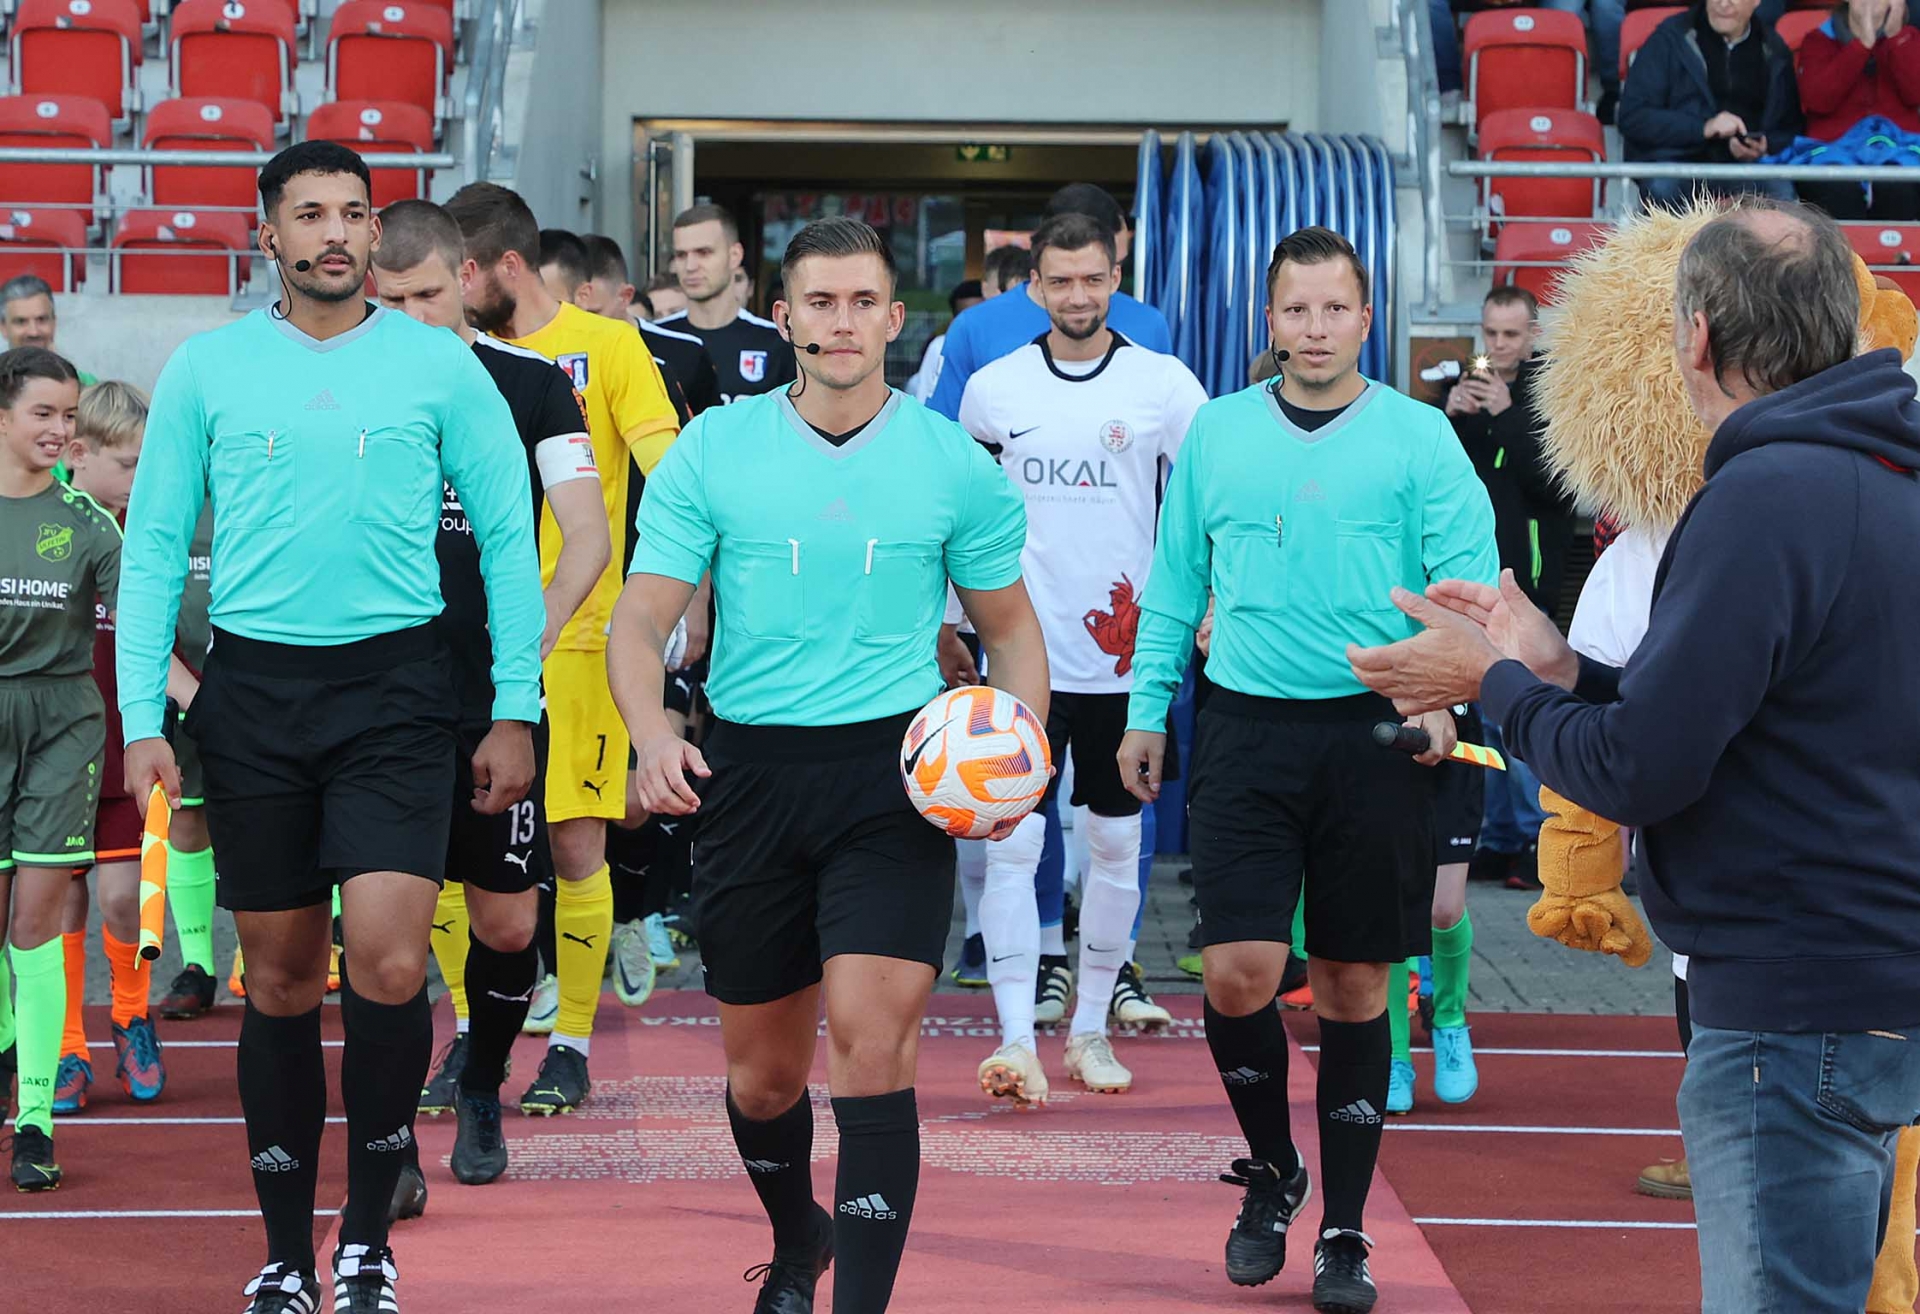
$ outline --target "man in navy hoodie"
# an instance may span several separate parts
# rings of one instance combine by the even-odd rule
[[[1671,537],[1657,575],[1648,632],[1624,673],[1576,655],[1506,576],[1499,591],[1452,582],[1395,601],[1432,628],[1395,646],[1349,653],[1362,680],[1412,713],[1477,697],[1546,786],[1640,834],[1649,872],[1640,891],[1660,940],[1689,956],[1694,1036],[1678,1105],[1693,1179],[1705,1314],[1764,1309],[1858,1314],[1887,1221],[1897,1131],[1920,1120],[1920,683],[1920,619],[1912,579],[1920,548],[1920,405],[1895,350],[1855,355],[1858,302],[1847,243],[1829,218],[1804,206],[1754,200],[1703,227],[1688,245],[1676,281],[1675,350],[1693,407],[1711,433],[1704,485]]]

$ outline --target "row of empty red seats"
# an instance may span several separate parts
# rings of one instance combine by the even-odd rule
[[[126,293],[233,295],[246,283],[250,270],[249,223],[239,214],[143,209],[121,214],[112,239],[109,272],[111,290]],[[9,277],[28,272],[44,278],[57,293],[77,290],[85,279],[85,222],[75,210],[0,209],[0,265]]]
[[[288,131],[297,112],[293,74],[298,61],[296,0],[185,0],[171,13],[168,51],[170,88],[174,97],[246,99],[262,106],[279,132]],[[113,123],[125,126],[139,109],[137,73],[144,59],[140,7],[136,0],[21,0],[10,33],[13,94],[91,97],[105,106]],[[333,14],[326,51],[326,84],[332,100],[375,100],[419,108],[438,127],[443,115],[455,54],[453,15],[448,0],[347,0]]]

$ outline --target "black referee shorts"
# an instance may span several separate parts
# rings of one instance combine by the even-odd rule
[[[750,726],[716,721],[704,751],[713,775],[694,784],[701,800],[692,847],[692,886],[707,992],[721,1002],[745,1006],[782,999],[821,981],[823,961],[841,954],[867,954],[925,963],[939,971],[951,920],[955,869],[955,842],[920,816],[909,801],[900,777],[899,748],[912,712],[898,716],[837,727]]]
[[[491,723],[459,727],[449,830],[444,871],[446,880],[502,895],[520,894],[552,879],[552,862],[544,804],[549,731],[545,717],[534,727],[535,775],[526,797],[503,812],[490,815],[477,812],[471,804],[475,787],[471,758],[491,729]]]
[[[400,871],[439,883],[445,862],[455,769],[455,700],[438,626],[426,625],[343,645],[305,647],[252,640],[217,630],[200,687],[184,726],[199,745],[205,778],[207,822],[219,860],[217,900],[235,912],[279,912],[327,902],[335,884],[369,871]]]
[[[1378,720],[1399,720],[1387,700],[1371,694],[1330,700],[1288,701],[1257,698],[1217,687],[1204,712],[1189,784],[1189,847],[1203,935],[1208,944],[1248,941],[1287,942],[1304,880],[1307,953],[1333,961],[1380,963],[1430,952],[1434,867],[1434,769],[1372,743],[1371,728]]]
[[[1487,771],[1483,768],[1450,760],[1435,767],[1435,865],[1440,866],[1467,863],[1476,847],[1482,823]],[[1455,713],[1456,730],[1460,742],[1485,745],[1484,726],[1477,708],[1470,707],[1465,713]]]

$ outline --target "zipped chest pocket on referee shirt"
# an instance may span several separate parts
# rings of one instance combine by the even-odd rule
[[[426,430],[409,427],[359,428],[352,434],[352,524],[409,527],[437,524],[444,484],[440,464],[437,438]]]
[[[285,430],[269,427],[216,433],[211,444],[209,477],[215,513],[223,531],[291,528],[296,510],[299,444]]]

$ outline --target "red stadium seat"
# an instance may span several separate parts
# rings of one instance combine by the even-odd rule
[[[327,82],[334,99],[396,101],[414,105],[431,114],[437,127],[442,117],[442,103],[454,56],[453,26],[450,11],[432,5],[388,3],[383,0],[346,0],[333,15],[329,39]]]
[[[112,145],[112,128],[107,107],[88,96],[42,96],[0,97],[0,147],[53,148],[106,148]],[[5,180],[0,185],[0,212],[22,206],[37,210],[58,206],[68,208],[93,223],[95,198],[106,194],[104,169],[88,164],[14,164],[4,167]]]
[[[433,117],[418,106],[393,102],[363,101],[335,101],[317,107],[308,119],[306,138],[347,144],[363,155],[430,152],[433,144]],[[381,208],[397,200],[427,196],[426,169],[372,169],[374,207]]]
[[[1548,108],[1527,108],[1498,111],[1482,120],[1478,151],[1481,160],[1511,162],[1603,162],[1606,151],[1603,129],[1595,117],[1578,111]],[[1482,202],[1489,215],[1489,235],[1496,233],[1500,218],[1537,217],[1563,220],[1588,218],[1599,212],[1603,185],[1595,179],[1559,179],[1483,178]]]
[[[1551,10],[1503,9],[1474,14],[1466,26],[1463,53],[1467,71],[1467,89],[1475,128],[1491,114],[1506,109],[1537,106],[1577,109],[1584,100],[1587,76],[1587,35],[1579,16]]]
[[[1496,244],[1493,282],[1496,286],[1512,284],[1530,290],[1544,306],[1557,301],[1557,283],[1571,257],[1602,242],[1611,228],[1601,223],[1564,223],[1515,222],[1503,226]]]
[[[1797,9],[1785,13],[1775,25],[1776,31],[1786,45],[1797,54],[1806,36],[1827,21],[1830,16],[1830,6],[1817,9]]]
[[[1866,224],[1843,224],[1851,245],[1868,265],[1871,272],[1887,277],[1912,299],[1920,303],[1920,224]]]
[[[266,108],[255,101],[217,98],[177,98],[157,103],[146,117],[144,147],[155,150],[273,151],[276,125]],[[256,172],[252,169],[203,165],[150,166],[146,171],[146,195],[154,206],[172,208],[233,207],[250,221],[257,199]]]
[[[1650,36],[1655,28],[1672,16],[1686,12],[1684,6],[1667,5],[1631,11],[1625,15],[1620,34],[1620,52],[1619,77],[1624,82],[1634,57]]]
[[[135,75],[142,60],[141,12],[134,0],[21,0],[10,35],[13,92],[28,95],[71,95],[92,97],[106,107],[115,124],[126,124],[140,107]]]
[[[31,210],[15,208],[0,210],[0,265],[10,277],[29,273],[43,278],[56,292],[75,291],[85,280],[86,218],[74,210]]]
[[[248,222],[243,216],[223,212],[197,213],[189,211],[138,210],[125,213],[112,241],[112,287],[116,292],[206,295],[233,295],[248,278]]]
[[[171,78],[174,95],[188,97],[216,97],[251,100],[265,107],[276,126],[289,127],[294,113],[293,71],[297,62],[294,11],[282,0],[186,0],[172,13]]]

